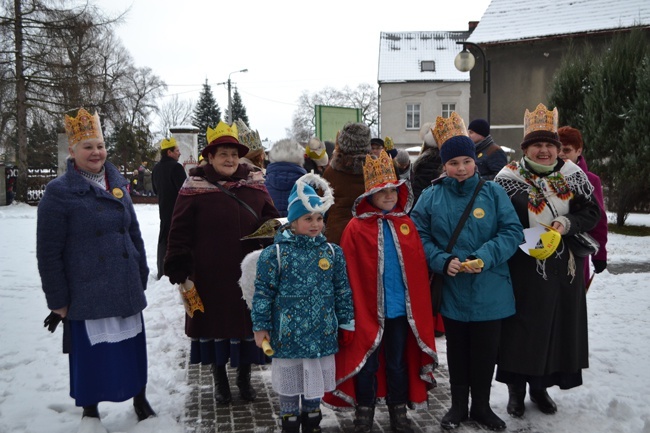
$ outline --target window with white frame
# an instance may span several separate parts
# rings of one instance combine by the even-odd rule
[[[442,106],[442,118],[446,118],[450,117],[451,113],[455,111],[456,109],[456,104],[454,103],[443,103]]]
[[[420,129],[420,104],[406,104],[406,129]]]

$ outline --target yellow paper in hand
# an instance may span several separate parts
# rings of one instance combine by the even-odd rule
[[[480,259],[474,259],[476,260],[472,260],[466,261],[461,263],[461,271],[462,271],[468,268],[476,269],[483,268],[484,266],[484,262]]]
[[[193,282],[189,278],[185,282],[179,285],[179,289],[186,313],[192,318],[196,310],[197,311],[204,312],[204,306],[196,288]]]
[[[264,339],[262,342],[262,348],[266,356],[271,356],[274,354],[274,351],[271,346],[268,340]]]

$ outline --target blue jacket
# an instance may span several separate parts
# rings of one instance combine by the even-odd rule
[[[109,191],[92,184],[76,171],[73,161],[69,159],[66,173],[48,183],[37,212],[37,252],[38,266],[48,307],[53,310],[68,306],[68,317],[73,320],[99,319],[109,317],[126,317],[142,311],[146,306],[145,291],[149,272],[144,245],[133,205],[127,189],[128,182],[110,162],[105,163]]]
[[[342,249],[337,244],[328,244],[324,236],[320,235],[314,238],[302,235],[292,235],[289,230],[283,230],[276,235],[274,244],[264,249],[258,260],[252,311],[253,331],[268,330],[271,336],[271,345],[277,358],[320,358],[336,353],[338,349],[338,327],[352,322],[354,314],[351,291],[346,272],[346,264]],[[277,251],[279,245],[280,259]]]
[[[284,162],[275,162],[268,165],[266,169],[265,180],[265,185],[273,201],[273,202],[281,217],[287,217],[288,199],[291,191],[297,179],[306,174],[306,170],[301,166],[294,163]]]
[[[450,255],[445,249],[465,208],[474,192],[480,176],[476,174],[462,183],[451,177],[441,178],[432,186],[424,190],[411,214],[422,240],[429,267],[436,273],[442,274],[450,260],[455,256],[462,262],[471,255],[484,261],[484,269],[478,274],[459,273],[454,278],[445,274],[442,296],[441,315],[462,322],[496,320],[515,314],[515,300],[507,261],[516,251],[523,238],[523,229],[509,198],[501,186],[491,181],[485,182],[477,197],[467,220]]]

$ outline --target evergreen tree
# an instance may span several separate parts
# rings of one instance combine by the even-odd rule
[[[199,96],[199,100],[194,110],[192,117],[192,124],[199,129],[198,140],[198,148],[199,154],[207,144],[206,139],[206,132],[208,127],[214,128],[221,121],[221,112],[212,92],[211,88],[206,79],[206,81]]]
[[[245,107],[242,102],[241,97],[236,88],[235,88],[233,93],[231,105],[232,105],[232,114],[229,118],[233,120],[240,119],[246,123],[246,125],[250,126]]]
[[[27,142],[28,146],[27,150],[28,164],[29,168],[34,169],[52,169],[56,172],[58,161],[58,149],[56,128],[48,124],[40,119],[36,119],[27,132]]]

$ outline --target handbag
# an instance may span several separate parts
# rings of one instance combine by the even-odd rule
[[[581,232],[574,235],[566,236],[564,238],[566,241],[569,248],[573,253],[575,255],[579,257],[586,257],[593,255],[597,253],[600,247],[600,245],[598,241],[586,232]]]
[[[476,198],[485,181],[484,179],[480,179],[469,202],[463,212],[445,250],[445,251],[450,254],[466,221]],[[444,281],[444,275],[442,274],[431,272],[429,281],[430,287],[432,305],[433,315],[435,316],[439,314],[442,298],[442,289]]]

